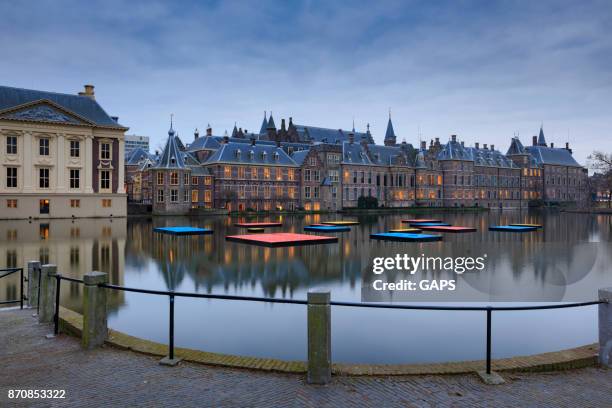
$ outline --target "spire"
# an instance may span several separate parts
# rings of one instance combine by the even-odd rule
[[[543,130],[543,123],[540,128],[538,139],[538,145],[541,146],[545,146],[547,145],[546,142]]]
[[[235,122],[232,132],[232,133],[231,137],[233,138],[237,136],[238,131],[237,127],[237,123]]]
[[[273,118],[272,113],[271,111],[270,117],[269,117],[266,129],[272,129],[276,130],[276,127]]]
[[[384,144],[388,146],[391,146],[396,144],[396,136],[394,132],[393,125],[391,119],[391,113],[389,109],[389,117],[386,131],[384,140]]]
[[[173,114],[171,114],[170,120],[171,118],[170,128],[168,132],[169,137],[170,136],[174,136],[175,132],[173,128]]]
[[[267,125],[268,127],[267,113],[268,112],[264,111],[264,116],[261,127],[259,133],[261,135],[266,133]]]
[[[352,131],[354,135],[355,133],[355,122],[353,117],[352,124]]]

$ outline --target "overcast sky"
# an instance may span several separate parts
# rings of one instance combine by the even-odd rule
[[[547,140],[561,146],[568,140],[581,164],[595,147],[612,153],[612,3],[608,1],[503,1],[408,1],[202,2],[126,2],[100,1],[1,2],[0,7],[0,82],[4,85],[71,93],[79,92],[85,83],[94,84],[98,102],[133,133],[152,137],[152,148],[159,146],[167,135],[170,113],[175,114],[175,127],[185,142],[190,142],[196,126],[203,132],[209,122],[218,136],[237,125],[252,131],[259,130],[264,110],[273,111],[275,121],[292,116],[297,124],[349,129],[354,118],[357,130],[363,130],[368,122],[376,140],[382,143],[389,107],[398,137],[417,145],[420,132],[425,141],[438,136],[444,141],[453,133],[470,145],[477,142],[493,144],[505,153],[513,135],[518,132],[524,144],[529,144],[543,122]]]

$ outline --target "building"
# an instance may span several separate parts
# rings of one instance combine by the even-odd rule
[[[361,197],[373,197],[380,207],[482,207],[490,209],[517,209],[535,205],[580,205],[588,199],[587,173],[573,158],[568,145],[561,149],[546,145],[542,128],[532,147],[524,147],[518,137],[512,138],[508,152],[503,154],[492,145],[476,143],[468,147],[453,134],[445,144],[438,137],[429,142],[421,141],[418,149],[404,140],[400,144],[389,116],[383,145],[376,145],[368,124],[366,132],[318,127],[294,124],[291,117],[277,129],[273,117],[265,114],[259,133],[250,133],[235,125],[231,135],[214,136],[210,125],[202,138],[196,129],[193,141],[185,146],[173,132],[161,156],[149,156],[143,151],[135,150],[128,160],[129,174],[135,169],[133,198],[146,197],[146,179],[155,184],[152,199],[165,201],[154,207],[156,213],[186,213],[196,208],[223,209],[230,211],[303,209],[307,211],[334,211],[358,206]],[[147,168],[158,173],[169,171],[176,176],[145,176]],[[187,191],[187,179],[186,173],[191,173],[191,196]]]
[[[149,152],[149,136],[140,136],[135,134],[133,135],[125,135],[125,152],[127,156],[134,150],[138,148],[142,149],[146,152]]]
[[[121,217],[127,214],[124,176],[124,133],[128,128],[121,125],[116,117],[109,116],[95,99],[93,85],[86,85],[84,91],[75,95],[0,86],[0,219],[37,218],[103,217]]]

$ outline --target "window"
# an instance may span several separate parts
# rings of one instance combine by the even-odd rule
[[[290,181],[294,181],[295,179],[295,170],[293,169],[288,169],[288,180]]]
[[[319,198],[319,193],[320,189],[319,186],[315,186],[314,189],[314,199]]]
[[[39,200],[39,213],[42,214],[49,214],[50,208],[50,200],[46,199],[43,199]]]
[[[308,163],[309,166],[317,166],[318,162],[317,164],[317,159],[314,157],[310,157]]]
[[[77,140],[70,140],[70,157],[72,157],[76,158],[80,156],[80,142]]]
[[[189,202],[189,190],[185,189],[184,191],[183,200],[185,202]]]
[[[330,170],[329,173],[330,181],[333,182],[338,182],[339,180],[339,171],[337,170]]]
[[[189,185],[190,177],[191,176],[187,173],[184,173],[184,185]]]
[[[170,175],[170,184],[173,185],[178,185],[179,183],[179,179],[178,172],[171,172]]]
[[[70,169],[70,188],[73,189],[79,189],[80,173],[79,169]]]
[[[210,203],[212,201],[211,196],[212,198],[212,195],[210,190],[206,190],[204,193],[204,200],[206,203]]]
[[[110,160],[111,154],[111,150],[110,143],[101,143],[100,148],[100,159],[105,160]]]
[[[320,180],[320,172],[319,170],[315,170],[314,173],[314,180],[315,182],[319,182]]]
[[[309,186],[305,186],[304,189],[304,195],[306,199],[310,199],[311,195],[311,187]]]
[[[204,179],[204,184],[207,185],[211,185],[212,183],[212,177],[210,176],[205,176]]]
[[[238,178],[240,179],[244,179],[245,177],[245,168],[243,167],[238,167]]]
[[[111,188],[110,185],[110,171],[108,170],[101,170],[100,175],[100,189],[103,190],[108,190]]]
[[[266,179],[270,179],[270,169],[268,168],[264,168],[264,178]]]
[[[6,150],[7,154],[17,154],[17,137],[15,136],[7,136],[6,143]]]
[[[309,169],[305,169],[304,172],[304,181],[306,182],[310,182],[311,180],[311,170]]]
[[[253,167],[251,170],[251,178],[253,179],[257,179],[258,177],[258,169],[257,167]]]
[[[159,185],[163,185],[164,183],[164,173],[160,172],[158,172],[157,175],[157,184]]]
[[[110,199],[102,199],[102,207],[106,208],[110,208],[112,205],[112,200]]]
[[[51,171],[47,168],[40,168],[39,171],[39,187],[42,188],[49,188],[49,171]]]
[[[7,188],[17,188],[17,168],[15,167],[7,167],[7,175],[6,184]]]
[[[231,178],[232,171],[230,166],[225,166],[224,169],[224,177],[227,178]]]
[[[47,138],[40,138],[39,141],[39,155],[44,156],[48,156],[49,154],[49,139]]]
[[[73,208],[80,208],[80,200],[78,199],[71,199],[70,202],[70,207]]]
[[[191,195],[191,199],[192,203],[197,203],[198,201],[198,190],[192,190]]]
[[[176,189],[172,189],[171,191],[170,189],[170,194],[171,202],[178,202],[178,190]]]
[[[194,185],[198,185],[198,178],[196,176],[192,176],[191,179],[191,184]]]
[[[6,200],[7,206],[7,208],[17,208],[18,206],[18,200],[14,199],[8,199]]]
[[[159,189],[157,192],[157,202],[159,203],[163,203],[164,201],[164,191],[163,189]]]

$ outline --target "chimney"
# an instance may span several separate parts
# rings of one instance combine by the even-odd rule
[[[475,142],[475,148],[478,149],[479,149],[479,142]]]
[[[95,100],[95,96],[94,87],[93,85],[87,84],[88,85],[84,85],[84,91],[77,94],[80,96],[85,96]]]
[[[435,140],[435,144],[437,147],[440,143],[439,142],[439,137],[436,137]]]
[[[553,148],[554,148],[554,143],[551,142],[550,147]]]
[[[206,136],[212,136],[212,129],[210,125],[208,125],[206,129]]]
[[[223,143],[225,144],[229,143],[229,138],[227,130],[226,130],[223,137]]]
[[[494,148],[494,144],[491,144],[491,150],[496,150]]]
[[[465,145],[464,146],[464,141],[461,141],[461,146],[464,147]]]
[[[155,153],[156,156],[159,156],[159,150],[156,150]]]
[[[252,137],[251,140],[251,145],[254,146],[255,146],[256,142],[256,141],[255,137]]]
[[[452,134],[454,135],[451,135],[451,140],[452,142],[456,142],[456,135]]]
[[[117,116],[111,116],[111,119],[116,122],[118,123],[119,117]]]
[[[533,136],[532,139],[532,145],[535,146],[537,145],[537,136]]]
[[[354,143],[354,134],[351,130],[348,134],[349,138],[349,143],[352,144]]]
[[[279,149],[281,147],[281,143],[280,139],[276,141],[276,145]]]
[[[281,119],[281,131],[285,131],[286,130],[285,119],[283,119],[285,118]]]
[[[196,128],[194,132],[194,140],[197,140],[199,137],[199,130]]]
[[[483,144],[483,148],[484,150],[488,150],[487,144],[485,144],[487,143]]]
[[[421,149],[425,150],[427,146],[427,145],[426,141],[421,141]]]
[[[293,126],[292,117],[289,117],[289,127],[292,127]]]

